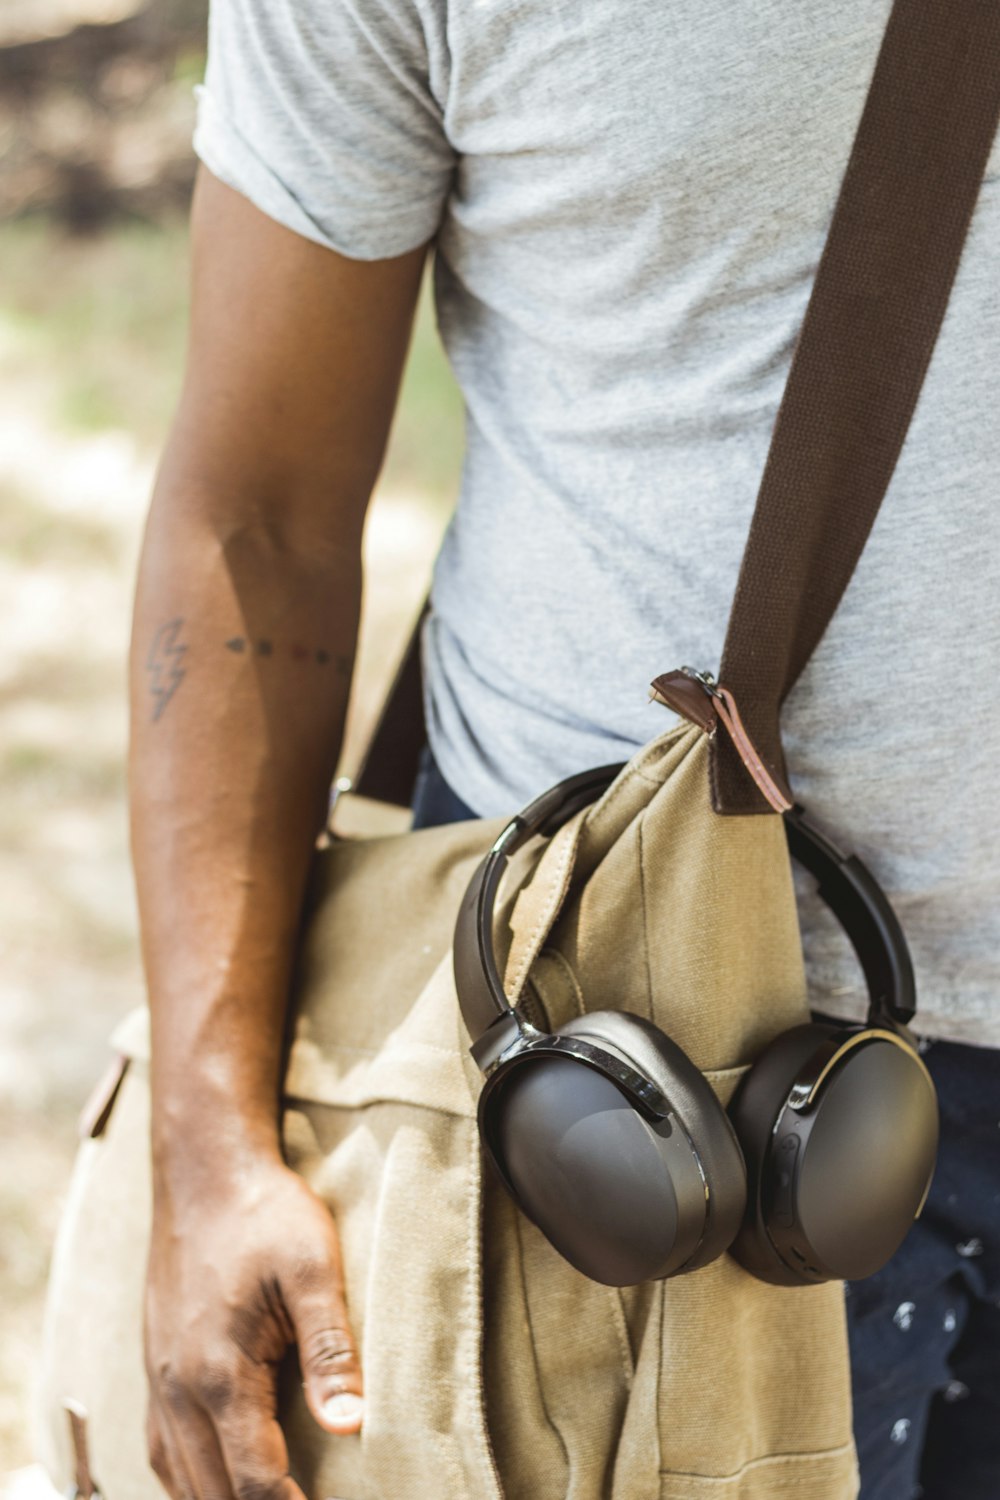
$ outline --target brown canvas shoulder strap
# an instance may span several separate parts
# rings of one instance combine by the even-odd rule
[[[739,574],[718,677],[737,699],[750,734],[768,770],[787,780],[779,726],[780,707],[824,633],[858,561],[897,462],[944,314],[1000,114],[1000,0],[895,0],[786,384]],[[771,808],[746,773],[729,736],[717,735],[712,746],[712,799],[717,813],[770,812]]]

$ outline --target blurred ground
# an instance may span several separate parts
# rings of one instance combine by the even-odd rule
[[[76,1112],[105,1059],[104,1040],[115,1019],[142,996],[128,855],[122,766],[126,731],[124,677],[133,572],[152,471],[178,385],[185,322],[186,250],[183,218],[169,205],[158,221],[116,211],[86,236],[66,230],[75,217],[46,211],[0,224],[0,573],[3,631],[0,659],[0,1151],[0,1494],[34,1495],[22,1478],[5,1492],[3,1476],[32,1461],[29,1402],[49,1249],[74,1150]],[[462,412],[437,343],[425,295],[389,457],[371,514],[362,652],[352,718],[352,739],[373,707],[416,604],[457,484]],[[71,0],[48,0],[48,11],[70,13]],[[0,0],[0,20],[11,15],[10,0]]]

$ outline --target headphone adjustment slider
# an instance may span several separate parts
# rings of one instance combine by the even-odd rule
[[[525,1023],[521,1021],[514,1010],[510,1009],[499,1016],[468,1050],[483,1074],[489,1073],[510,1049],[524,1040]]]

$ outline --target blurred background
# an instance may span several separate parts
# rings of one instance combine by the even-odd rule
[[[49,1253],[73,1159],[78,1109],[107,1061],[106,1037],[117,1018],[142,998],[124,796],[125,670],[134,571],[153,472],[178,392],[185,341],[187,278],[186,214],[194,171],[192,87],[202,77],[207,0],[0,0],[0,767],[0,1500],[52,1495],[32,1465],[31,1399]],[[462,437],[461,404],[436,339],[432,310],[425,286],[400,409],[367,529],[365,621],[344,761],[348,769],[406,636],[457,489]]]

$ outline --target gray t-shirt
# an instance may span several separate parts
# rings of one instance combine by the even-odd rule
[[[717,669],[738,566],[790,357],[890,8],[890,0],[843,0],[837,5],[702,0],[214,0],[195,149],[214,172],[288,227],[354,258],[391,257],[437,235],[435,279],[439,327],[468,409],[461,499],[438,562],[425,652],[431,745],[450,784],[480,814],[508,812],[566,773],[628,755],[674,720],[646,698],[651,677],[683,663]],[[922,1032],[1000,1047],[1000,705],[994,667],[1000,653],[1000,504],[1000,190],[997,144],[916,417],[874,531],[834,621],[788,701],[782,723],[795,792],[819,824],[869,863],[893,898],[914,949]],[[848,1017],[864,1013],[860,972],[806,879],[796,877],[814,1006]]]

